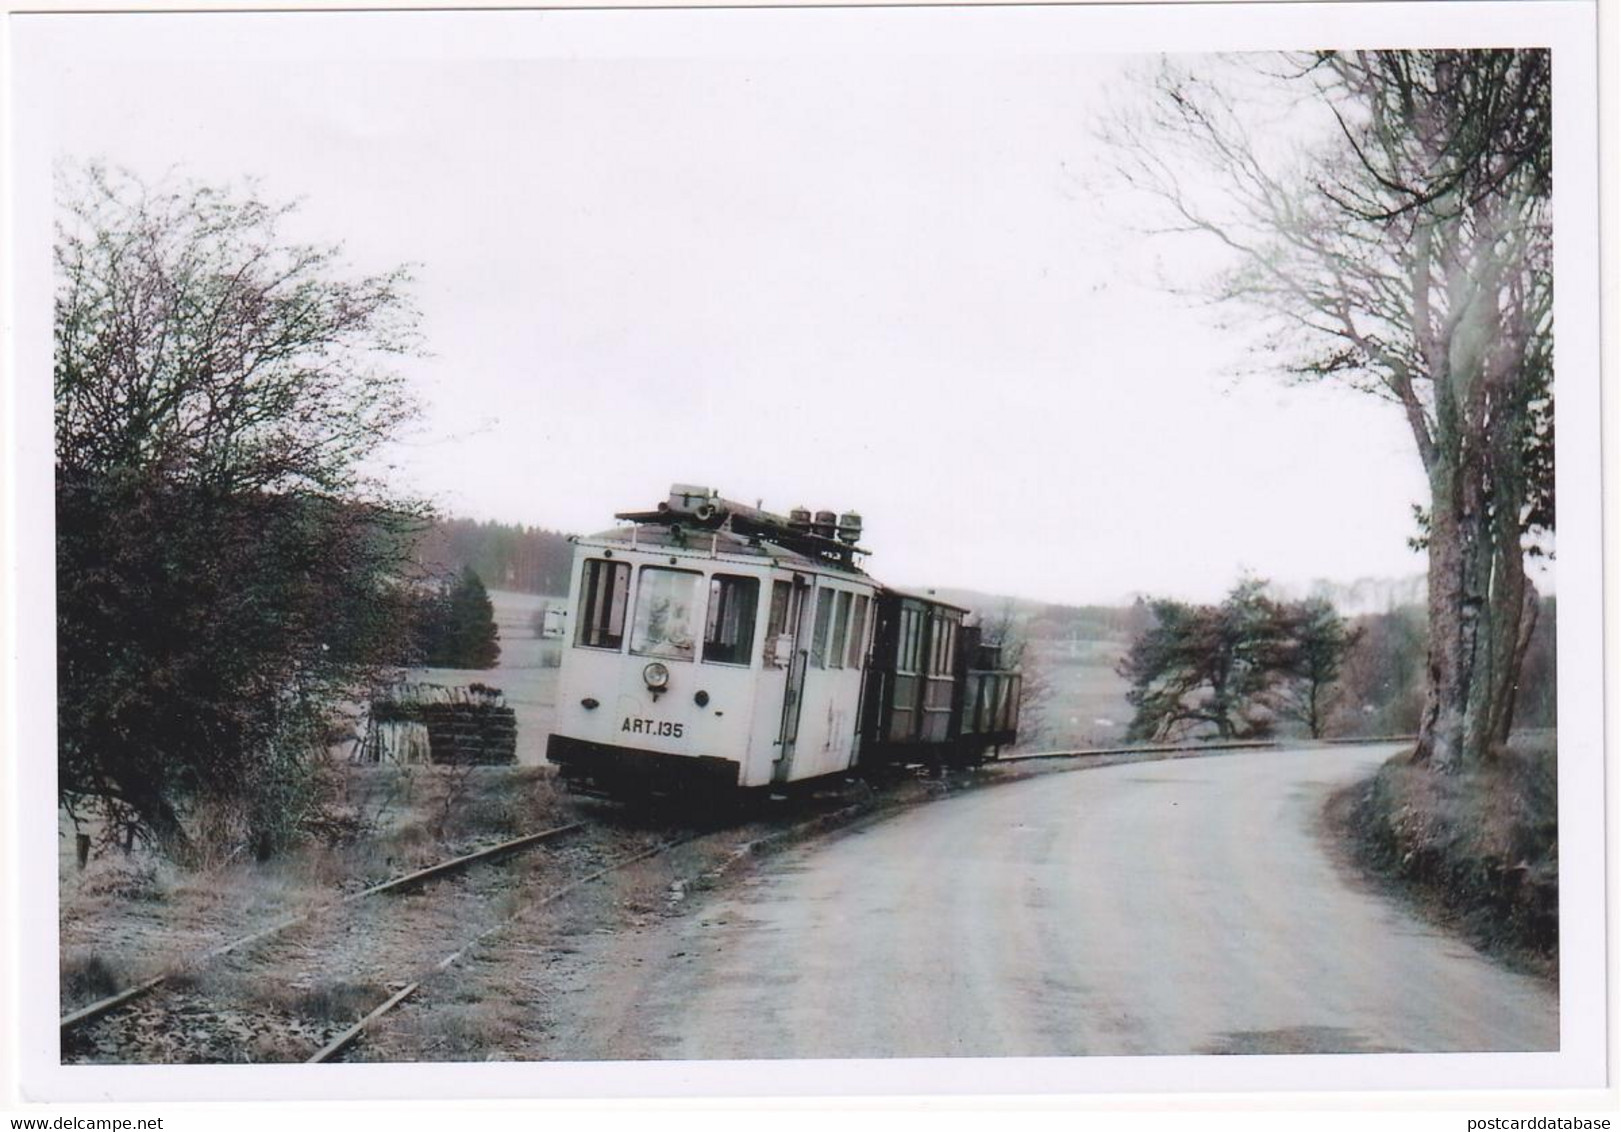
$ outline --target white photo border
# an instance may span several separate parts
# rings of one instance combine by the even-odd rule
[[[163,1100],[929,1095],[1600,1089],[1608,1084],[1604,691],[1596,6],[1583,0],[1327,3],[602,10],[51,14],[12,14],[11,306],[15,572],[15,783],[21,1086],[26,1100]],[[55,704],[51,295],[53,117],[42,80],[54,66],[138,59],[502,59],[814,56],[825,53],[967,55],[1236,51],[1327,46],[1343,47],[1547,46],[1553,50],[1555,78],[1556,321],[1558,328],[1559,624],[1561,1045],[1550,1053],[823,1061],[341,1065],[337,1066],[64,1066],[59,1063],[56,797],[54,713],[37,706]]]

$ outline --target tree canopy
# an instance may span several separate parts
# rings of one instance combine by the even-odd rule
[[[391,496],[366,473],[368,461],[414,412],[401,380],[387,364],[412,347],[414,319],[403,271],[359,277],[344,272],[337,249],[294,243],[280,233],[291,209],[269,205],[252,192],[193,185],[148,187],[132,177],[92,167],[62,172],[56,247],[55,355],[59,787],[66,805],[99,804],[110,821],[184,852],[186,809],[206,799],[226,807],[261,853],[289,834],[321,783],[311,757],[326,743],[333,707],[399,652],[406,599],[400,581],[426,509]]]
[[[1199,284],[1208,296],[1258,315],[1274,358],[1298,379],[1332,379],[1392,402],[1405,417],[1430,488],[1424,515],[1429,566],[1429,690],[1416,756],[1450,769],[1484,757],[1508,736],[1522,660],[1535,624],[1536,594],[1525,573],[1525,556],[1552,543],[1553,495],[1551,58],[1545,49],[1333,52],[1165,63],[1153,80],[1144,112],[1119,116],[1109,131],[1120,174],[1162,206],[1162,230],[1205,237],[1226,255],[1225,266]]]
[[[1126,736],[1133,740],[1164,741],[1199,734],[1224,740],[1259,738],[1272,734],[1280,721],[1293,719],[1305,725],[1313,737],[1320,736],[1328,714],[1328,690],[1338,677],[1342,662],[1355,637],[1331,606],[1317,598],[1290,604],[1269,596],[1261,579],[1244,579],[1218,605],[1196,605],[1170,600],[1149,602],[1153,622],[1137,635],[1118,670],[1132,684],[1126,698],[1136,711]]]

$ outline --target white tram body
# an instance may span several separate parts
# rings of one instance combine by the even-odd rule
[[[695,513],[694,490],[677,487],[657,518],[577,540],[569,606],[572,620],[557,696],[557,720],[547,756],[571,778],[609,788],[631,782],[651,787],[684,779],[745,788],[787,783],[846,770],[855,763],[863,671],[872,634],[875,585],[854,563],[853,537],[820,536],[828,545],[821,554],[806,553],[760,536],[762,525],[781,521],[763,513],[713,529],[683,526],[680,517]],[[728,504],[734,517],[749,510]]]
[[[965,626],[961,607],[881,587],[858,566],[860,516],[798,509],[786,518],[721,499],[706,489],[677,484],[657,510],[619,514],[629,525],[577,540],[554,728],[546,754],[573,787],[608,794],[711,792],[774,787],[887,762],[973,759],[1016,738],[1019,675],[1000,669],[997,648],[979,645],[979,631]]]

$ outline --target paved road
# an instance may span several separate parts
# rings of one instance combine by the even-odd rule
[[[776,859],[737,892],[662,931],[622,942],[560,1042],[570,1058],[732,1058],[1534,1050],[1558,1048],[1557,993],[1539,980],[1513,974],[1402,911],[1333,862],[1317,826],[1327,793],[1391,755],[1389,747],[1236,754],[1051,775],[965,794]]]

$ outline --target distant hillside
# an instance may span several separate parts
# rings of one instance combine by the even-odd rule
[[[1290,587],[1274,587],[1283,596],[1290,599],[1306,596],[1326,598],[1344,616],[1385,613],[1407,606],[1424,605],[1427,600],[1427,579],[1422,573],[1400,578],[1368,577],[1345,583],[1324,579],[1314,580],[1303,594],[1290,591]]]
[[[1060,643],[1095,640],[1129,641],[1146,623],[1149,614],[1141,603],[1116,606],[1094,605],[1077,606],[1049,603],[961,588],[936,587],[930,592],[942,600],[968,608],[986,624],[1005,622],[1015,627],[1021,637],[1028,640]]]
[[[471,566],[488,588],[544,595],[567,593],[573,548],[563,533],[540,528],[449,517],[434,524],[421,538],[416,555],[420,566],[434,574],[452,574]]]
[[[1010,623],[1024,639],[1064,646],[1073,652],[1078,642],[1103,641],[1127,643],[1152,620],[1144,597],[1117,605],[1071,605],[1047,603],[964,588],[936,587],[929,592],[940,599],[968,608],[986,622]],[[1268,589],[1281,600],[1299,600],[1308,596],[1327,598],[1343,616],[1355,618],[1424,605],[1428,588],[1424,574],[1399,578],[1371,577],[1344,582],[1320,578],[1303,587],[1272,583]]]

